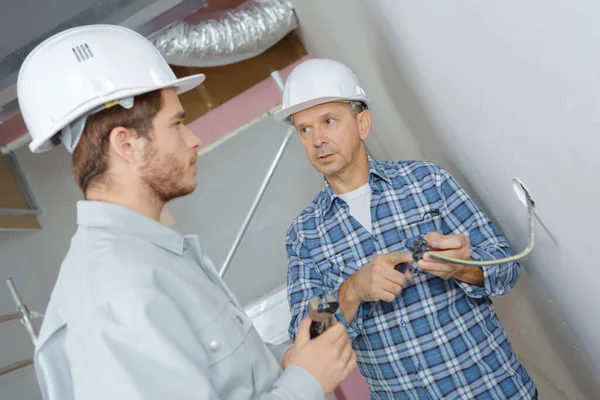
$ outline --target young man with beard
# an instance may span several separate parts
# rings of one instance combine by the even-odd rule
[[[340,306],[335,318],[346,326],[356,352],[361,373],[369,385],[373,399],[530,399],[536,397],[536,387],[512,350],[508,337],[495,313],[490,297],[503,295],[513,289],[520,267],[515,262],[488,267],[474,267],[438,262],[426,256],[415,265],[410,249],[415,241],[424,237],[435,252],[456,259],[489,260],[513,255],[511,248],[492,222],[477,207],[451,176],[439,165],[421,161],[377,162],[368,156],[365,145],[371,126],[370,100],[353,72],[343,64],[331,60],[311,59],[297,66],[286,81],[283,96],[283,108],[275,114],[276,119],[295,127],[309,161],[325,178],[325,187],[296,219],[289,230],[286,243],[289,260],[288,290],[292,316],[289,335],[297,337],[300,322],[307,312],[307,301],[314,295],[330,293],[337,295]],[[401,273],[404,263],[410,263],[410,268]]]
[[[32,51],[22,65],[18,81],[19,104],[32,139],[30,149],[34,152],[46,151],[62,142],[72,154],[72,169],[76,181],[86,198],[77,205],[78,228],[61,268],[47,309],[33,360],[44,400],[106,400],[295,399],[324,399],[357,365],[344,326],[338,323],[311,342],[309,338],[310,319],[304,319],[294,346],[276,347],[266,345],[193,236],[183,236],[158,222],[166,202],[195,191],[196,156],[200,141],[183,123],[185,112],[176,96],[202,83],[204,74],[177,79],[156,48],[141,35],[119,26],[97,25],[69,29],[46,40]]]

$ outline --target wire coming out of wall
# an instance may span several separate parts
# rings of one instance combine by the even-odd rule
[[[518,194],[524,194],[524,201],[526,204],[528,209],[529,223],[529,241],[527,247],[521,252],[512,256],[503,258],[483,261],[465,260],[457,259],[443,256],[434,252],[428,252],[428,256],[432,259],[449,263],[476,267],[498,265],[517,261],[529,255],[533,249],[535,236],[534,224],[535,220],[535,204],[528,190],[518,179],[513,178],[515,190],[519,190],[521,191],[516,193],[519,198],[523,197]]]

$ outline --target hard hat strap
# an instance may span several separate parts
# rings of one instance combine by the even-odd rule
[[[341,100],[340,102],[348,104],[352,107],[353,110],[357,110],[358,107],[361,107],[363,111],[368,109],[367,105],[364,102],[356,100]]]
[[[83,132],[88,117],[94,114],[117,105],[119,105],[129,110],[134,104],[134,96],[105,103],[95,108],[74,121],[61,130],[60,136],[64,145],[71,154],[73,152],[79,141]]]

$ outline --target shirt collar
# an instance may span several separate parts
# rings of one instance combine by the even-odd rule
[[[370,177],[375,176],[379,178],[390,185],[392,185],[392,181],[391,180],[384,169],[374,160],[369,156],[368,158],[370,167]]]
[[[382,181],[392,186],[392,181],[388,176],[385,170],[370,156],[368,156],[369,168],[370,168],[369,175],[369,183],[373,191],[381,189],[378,185],[377,181]],[[335,199],[339,197],[333,190],[329,184],[326,179],[324,179],[325,191],[326,195],[324,201],[325,211],[328,211]]]
[[[77,204],[77,217],[78,225],[83,226],[108,229],[114,231],[139,237],[165,249],[182,256],[184,249],[184,236],[168,227],[127,207],[112,203],[97,201],[79,201]]]

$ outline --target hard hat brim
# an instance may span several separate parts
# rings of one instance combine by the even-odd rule
[[[165,84],[143,88],[133,88],[120,90],[109,95],[98,98],[94,101],[87,104],[85,108],[78,110],[78,115],[74,115],[66,121],[56,124],[56,129],[53,129],[37,139],[32,140],[29,145],[30,150],[34,153],[39,153],[47,151],[54,147],[51,140],[63,128],[80,116],[104,103],[123,98],[139,95],[153,91],[172,87],[176,89],[176,94],[179,95],[188,91],[200,85],[206,78],[204,74],[193,75],[174,80]]]
[[[279,122],[285,123],[291,126],[295,125],[294,124],[289,117],[298,112],[303,111],[312,107],[322,104],[333,102],[346,101],[351,100],[355,100],[364,102],[368,104],[368,99],[365,97],[351,97],[332,96],[328,97],[322,97],[313,99],[303,102],[294,105],[289,107],[280,109],[273,114],[274,118]]]

